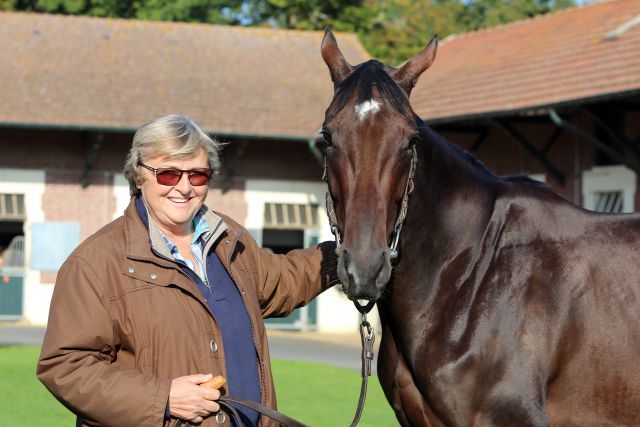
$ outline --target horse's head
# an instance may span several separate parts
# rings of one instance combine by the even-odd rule
[[[326,148],[326,174],[338,229],[339,256],[338,273],[348,297],[352,300],[363,299],[374,301],[381,296],[392,270],[391,262],[395,255],[393,241],[397,239],[399,217],[403,200],[406,196],[415,153],[415,145],[420,138],[415,116],[409,104],[409,94],[421,73],[429,67],[435,58],[438,37],[433,38],[425,49],[400,68],[392,68],[373,60],[354,67],[345,60],[332,33],[327,29],[321,47],[322,56],[329,68],[334,85],[334,97],[326,112],[322,131]]]

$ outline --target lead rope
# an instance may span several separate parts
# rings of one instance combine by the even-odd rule
[[[360,394],[355,415],[349,427],[355,427],[359,422],[363,411],[366,398],[368,382],[368,377],[371,376],[371,363],[374,357],[374,351],[375,335],[374,330],[367,320],[367,312],[357,304],[356,307],[362,314],[362,320],[360,326],[360,332],[362,348],[361,358],[362,364],[361,374],[362,378]]]
[[[360,420],[365,403],[368,383],[368,378],[371,374],[371,363],[374,357],[374,350],[375,336],[374,329],[367,320],[367,314],[373,307],[376,301],[370,301],[364,306],[360,305],[357,301],[354,301],[355,308],[362,314],[362,320],[360,326],[360,332],[362,348],[361,360],[362,364],[361,374],[362,378],[360,395],[355,414],[350,427],[355,427]],[[405,219],[407,214],[409,198],[414,189],[414,178],[417,166],[417,151],[415,145],[412,148],[412,157],[409,174],[402,200],[400,210],[394,227],[394,231],[390,240],[389,255],[391,261],[395,260],[398,256],[398,249],[400,236]],[[341,237],[332,197],[329,191],[326,192],[326,209],[331,231],[335,238],[336,246],[335,252],[339,257],[341,245]],[[325,154],[322,180],[328,183],[327,164],[327,158]]]
[[[309,427],[304,424],[275,410],[258,403],[237,397],[222,396],[217,402],[220,404],[220,411],[226,412],[233,420],[236,427],[245,427],[236,409],[233,405],[235,403],[254,410],[278,422],[279,425],[290,427]],[[177,419],[173,425],[173,427],[189,426],[193,425],[188,422],[180,419]]]

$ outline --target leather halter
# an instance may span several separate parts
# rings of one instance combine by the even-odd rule
[[[349,427],[355,427],[360,420],[366,398],[368,378],[371,374],[371,363],[374,357],[373,347],[374,349],[375,335],[374,330],[367,320],[367,313],[375,306],[375,301],[370,301],[365,305],[361,305],[358,301],[354,301],[354,305],[361,314],[362,318],[360,329],[362,352],[361,356],[362,368],[361,374],[362,378],[360,394],[355,414]],[[389,256],[392,263],[398,256],[398,249],[400,236],[407,213],[409,198],[414,189],[414,180],[417,164],[417,151],[415,145],[412,148],[412,157],[408,179],[405,188],[399,213],[394,226],[394,231],[391,238],[391,244],[389,248]],[[329,190],[326,194],[326,208],[331,230],[336,242],[336,255],[340,256],[341,238],[340,233],[332,197]],[[327,156],[325,154],[322,180],[327,182]]]
[[[415,145],[412,148],[412,157],[409,174],[402,200],[400,210],[394,226],[394,231],[390,240],[389,252],[389,256],[392,261],[398,257],[398,249],[400,236],[403,224],[406,218],[408,207],[409,197],[414,189],[414,178],[417,165],[417,151]],[[332,234],[334,235],[336,242],[336,255],[339,255],[341,244],[341,237],[332,197],[329,191],[326,192],[326,209]],[[324,159],[324,164],[322,180],[328,183],[327,168],[327,157],[325,154]]]

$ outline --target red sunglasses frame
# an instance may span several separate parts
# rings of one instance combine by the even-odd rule
[[[138,165],[152,172],[156,178],[156,182],[161,185],[170,186],[174,186],[179,183],[184,173],[187,173],[189,183],[194,186],[199,186],[206,185],[210,182],[213,172],[211,168],[200,168],[185,170],[171,167],[161,168],[154,168],[139,162]],[[200,177],[205,177],[206,179],[203,183],[198,183]],[[192,182],[195,178],[196,182]]]

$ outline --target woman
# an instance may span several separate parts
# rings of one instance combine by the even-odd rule
[[[216,144],[193,121],[175,114],[154,120],[137,130],[124,168],[133,196],[124,214],[83,242],[68,258],[58,273],[44,342],[37,370],[38,377],[59,400],[78,416],[78,425],[160,426],[175,418],[205,425],[229,424],[230,420],[218,406],[220,391],[198,386],[215,375],[224,375],[229,383],[221,392],[275,407],[276,403],[263,317],[286,315],[332,285],[335,274],[334,243],[278,256],[258,247],[248,232],[233,220],[210,210],[204,203],[212,174],[219,164]],[[258,425],[258,413],[238,407],[244,424]]]

